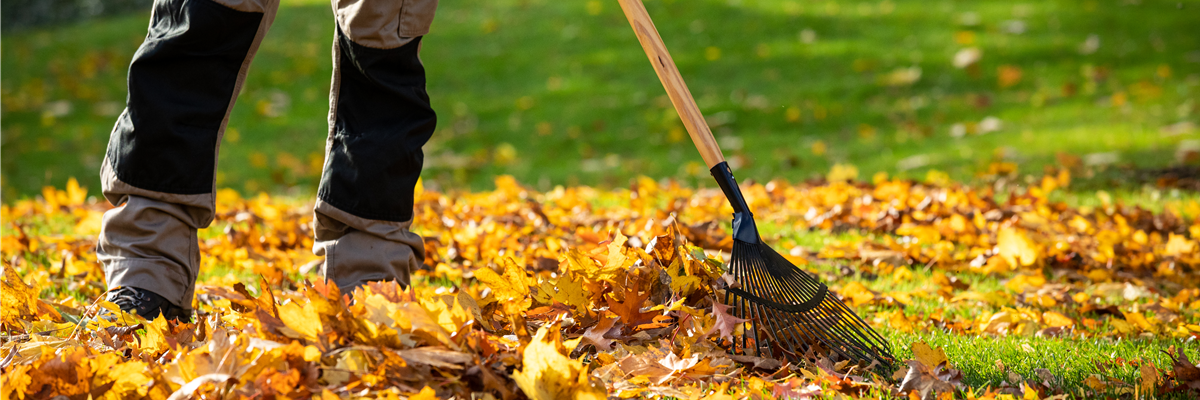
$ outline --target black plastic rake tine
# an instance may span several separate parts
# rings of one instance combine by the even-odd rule
[[[819,305],[813,309],[814,314],[819,314],[820,318],[814,318],[814,322],[837,334],[832,336],[838,340],[826,344],[832,347],[841,347],[854,354],[847,358],[868,359],[878,359],[873,353],[880,353],[890,356],[890,352],[880,345],[886,342],[863,321],[830,292],[824,291],[824,297]],[[796,285],[792,282],[783,281],[785,288],[781,290],[790,301],[802,301],[797,292],[803,292],[810,297],[822,291],[813,292],[815,288],[808,285]],[[800,277],[805,282],[823,286],[823,285],[797,269],[793,269],[791,275]],[[778,254],[773,254],[777,263],[785,263],[788,261]],[[766,251],[774,252],[767,247]],[[788,263],[788,267],[795,268]],[[885,364],[888,360],[882,360]]]
[[[746,332],[747,327],[752,330],[756,328],[751,312],[747,307],[748,302],[744,297],[735,294],[736,297],[739,303],[739,318],[746,320],[746,321],[742,323],[743,333],[741,336],[742,344],[741,348],[744,355],[750,355],[748,348],[749,335]],[[734,273],[734,277],[737,282],[741,282],[745,279],[742,278],[743,271],[739,270]],[[727,290],[727,294],[732,291]]]
[[[818,308],[818,312],[824,317],[819,319],[826,326],[828,330],[837,333],[836,337],[852,339],[850,340],[839,340],[836,347],[841,348],[843,352],[851,352],[856,354],[843,354],[850,358],[864,359],[869,358],[875,358],[862,351],[864,346],[857,345],[862,339],[861,335],[857,334],[857,329],[853,328],[848,329],[837,322],[847,322],[839,317],[843,315],[841,312],[830,310],[824,305]],[[832,297],[832,294],[827,295]]]
[[[754,323],[756,351],[762,353],[764,330],[768,338],[776,342],[787,358],[796,361],[797,354],[804,354],[816,345],[845,359],[868,363],[875,361],[882,365],[889,365],[893,359],[885,342],[824,285],[798,269],[765,245],[740,243],[735,240],[735,252],[741,258],[730,263],[733,274],[746,289],[728,290],[750,304],[746,312]],[[768,344],[766,350],[771,356],[775,356],[775,347]],[[776,301],[759,300],[771,298]]]
[[[746,320],[739,324],[742,326],[742,334],[732,339],[735,355],[740,348],[741,354],[747,354],[747,340],[746,329],[753,329],[747,325],[750,321],[747,311],[745,309],[745,301],[739,296],[734,296],[734,298],[737,303],[737,317],[741,319]]]
[[[785,341],[778,336],[779,329],[776,324],[775,310],[766,309],[760,304],[755,307],[759,314],[765,314],[770,317],[764,318],[760,318],[772,338],[777,341]],[[759,267],[754,269],[750,281],[754,287],[761,288],[765,287],[763,280],[768,278],[764,276],[769,274],[764,268]],[[774,350],[769,344],[767,347],[770,354],[774,356]],[[762,329],[755,329],[757,331]]]
[[[832,347],[824,339],[810,333],[812,329],[801,329],[797,326],[806,325],[803,320],[790,313],[772,309],[763,305],[758,305],[755,309],[768,316],[766,319],[759,318],[764,321],[765,328],[773,339],[784,344],[787,350],[795,354],[812,347],[806,343],[816,342],[824,344],[828,347]],[[770,273],[769,269],[764,267],[769,259],[765,257],[755,257],[753,264],[757,267],[752,270],[749,282],[753,287],[784,295],[785,298],[798,299],[803,288],[788,285]],[[752,245],[751,249],[761,254],[762,249]],[[767,293],[757,293],[761,296]],[[790,270],[788,274],[795,274]]]
[[[856,332],[862,339],[860,342],[867,344],[871,351],[885,354],[890,356],[890,351],[885,347],[887,342],[880,335],[869,328],[866,323],[855,315],[857,321]],[[846,313],[850,310],[843,304],[838,304]],[[881,362],[890,364],[891,360],[880,360]]]
[[[769,316],[765,320],[767,331],[774,340],[787,343],[786,339],[780,337],[779,312],[759,303],[758,307],[762,313]],[[756,258],[756,264],[759,264],[755,276],[755,287],[761,289],[767,289],[771,287],[769,282],[774,279],[762,258]],[[767,347],[769,349],[771,356],[774,356],[774,348],[768,344]]]
[[[776,328],[774,325],[774,318],[769,318],[764,315],[770,310],[764,310],[764,307],[760,304],[755,304],[754,309],[758,318],[757,320],[764,324],[768,327],[767,331],[774,340],[779,341],[779,339],[776,334]],[[764,272],[760,269],[756,269],[752,276],[751,282],[758,284],[761,284],[761,274]],[[768,343],[767,347],[768,355],[774,357],[774,350]],[[755,327],[756,341],[759,333],[759,332],[763,330],[761,325]],[[759,343],[756,347],[761,350],[763,344]]]
[[[763,342],[760,337],[761,331],[760,326],[758,321],[762,321],[763,317],[758,305],[751,302],[747,299],[747,302],[751,303],[751,308],[754,317],[751,321],[752,330],[754,334],[754,343],[755,355],[760,358],[762,355]],[[770,352],[770,348],[768,345],[768,352]]]
[[[814,343],[818,343],[834,351],[841,352],[838,346],[834,346],[830,339],[824,335],[819,335],[820,330],[816,329],[810,329],[810,331],[814,333]],[[793,314],[794,315],[789,315],[787,319],[791,322],[791,326],[800,326],[807,325],[803,319],[798,316]]]
[[[727,290],[726,289],[725,294],[724,304],[729,306],[735,310],[733,311],[737,314],[735,316],[739,318],[743,318],[741,310],[735,307],[731,300],[733,295],[731,291]],[[734,351],[734,354],[736,354],[737,344],[737,337],[731,339],[731,345]]]
[[[797,332],[806,339],[803,343],[814,343],[818,341],[818,339],[815,333],[811,327],[801,319],[797,318],[794,316],[787,316],[786,318],[794,321],[790,326],[792,331]],[[804,347],[811,348],[811,344],[806,344]]]
[[[788,349],[793,353],[797,353],[807,345],[795,333],[794,325],[785,324],[779,325],[772,322],[772,331],[775,335],[777,340],[786,344]],[[789,317],[784,313],[772,310],[772,314],[776,314],[778,318],[772,318],[772,321],[784,321]]]
[[[870,330],[866,323],[865,321],[855,314],[843,303],[839,302],[838,305],[841,309],[855,317],[855,319],[859,325],[864,327],[868,327],[868,329],[865,331],[868,337],[872,338],[875,342],[882,344],[887,342],[883,337],[873,330]]]
[[[831,314],[825,307],[818,307],[815,311],[823,317],[821,318],[815,318],[824,328],[826,331],[839,334],[842,337],[850,336],[850,333],[838,324],[839,319]],[[832,347],[853,347],[851,346],[846,346],[845,340],[839,340],[836,346],[832,346],[833,342],[828,344]]]

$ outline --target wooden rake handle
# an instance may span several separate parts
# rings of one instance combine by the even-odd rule
[[[722,153],[713,135],[653,23],[641,0],[618,0],[636,35],[691,138],[709,169],[725,161]]]

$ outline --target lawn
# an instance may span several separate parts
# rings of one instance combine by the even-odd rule
[[[725,368],[711,346],[725,343],[711,331],[716,279],[704,268],[724,268],[728,212],[712,183],[615,1],[443,2],[422,51],[439,128],[428,146],[414,229],[427,239],[427,270],[415,273],[411,299],[378,289],[338,318],[311,269],[311,200],[323,160],[332,20],[326,2],[286,0],[256,60],[233,113],[220,156],[218,222],[200,233],[204,262],[196,325],[99,319],[104,278],[93,251],[102,211],[97,172],[111,126],[123,105],[126,65],[145,33],[146,13],[3,34],[0,40],[0,103],[3,266],[25,282],[4,275],[6,295],[27,282],[35,289],[24,304],[45,306],[4,313],[5,396],[14,367],[61,393],[106,387],[168,394],[207,371],[213,332],[245,332],[229,344],[264,361],[234,379],[191,388],[242,394],[261,372],[282,379],[316,369],[321,377],[273,388],[296,395],[415,394],[426,385],[437,395],[530,393],[512,377],[539,364],[524,349],[543,349],[569,379],[591,374],[612,393],[634,396],[784,393],[814,383],[826,398],[840,392],[880,397],[899,387],[903,377],[807,364],[785,371]],[[1200,36],[1192,34],[1196,2],[1076,1],[1009,2],[829,1],[654,1],[646,4],[691,89],[744,186],[766,240],[803,269],[814,272],[888,340],[900,362],[914,357],[911,347],[921,342],[943,350],[968,393],[1143,398],[1178,382],[1171,346],[1197,361],[1200,332],[1200,202],[1197,163],[1200,159]],[[621,284],[587,275],[582,300],[546,296],[571,269],[573,249],[601,267],[618,254],[629,255]],[[93,385],[57,386],[51,359],[60,356],[100,360],[143,373],[115,382],[100,370],[83,371]],[[639,250],[674,233],[687,268],[676,277],[665,255]],[[673,369],[661,386],[641,363],[682,365],[693,356],[708,363]],[[673,318],[665,329],[623,325],[646,312]],[[652,296],[630,315],[616,315],[630,288]],[[704,283],[691,289],[635,280],[644,273]],[[412,358],[412,351],[431,347],[455,349],[438,362]],[[606,318],[618,318],[614,331],[584,340]],[[536,333],[539,327],[559,327],[566,344]],[[485,270],[528,285],[500,285]],[[865,377],[862,387],[838,376]],[[350,328],[335,321],[369,321]],[[1186,399],[1197,391],[1163,395]]]

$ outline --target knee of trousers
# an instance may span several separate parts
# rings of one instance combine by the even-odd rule
[[[338,27],[350,40],[365,47],[379,49],[392,49],[407,44],[414,38],[426,35],[429,31],[437,5],[437,0],[331,0]]]
[[[126,184],[150,191],[187,195],[212,193],[216,153],[228,116],[255,52],[273,19],[277,0],[156,0],[146,38],[135,54],[129,68],[127,107],[117,120],[110,137],[105,159],[113,174]]]
[[[319,199],[361,218],[394,222],[411,220],[413,190],[421,172],[424,156],[422,147],[432,135],[436,126],[436,116],[425,88],[425,72],[418,56],[421,37],[394,49],[378,49],[363,46],[352,41],[339,28],[335,42],[335,69],[331,95],[330,128],[326,146],[326,158],[318,192]]]

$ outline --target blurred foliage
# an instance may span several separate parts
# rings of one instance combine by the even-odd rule
[[[41,26],[74,22],[101,16],[128,13],[135,10],[146,10],[152,4],[152,0],[11,0],[0,3],[0,29],[6,32],[15,31]]]
[[[945,171],[949,179],[968,181],[979,175],[1034,175],[1063,159],[1112,171],[1193,163],[1199,157],[1200,36],[1187,34],[1195,23],[1193,3],[1106,0],[1025,2],[744,0],[687,2],[652,0],[648,8],[738,176],[797,181],[823,176],[837,165],[864,178],[885,170],[897,177],[924,177],[932,169]],[[675,177],[688,184],[707,184],[707,175],[617,5],[607,1],[506,0],[443,3],[422,51],[440,127],[426,150],[426,183],[431,186],[485,188],[496,174],[512,174],[544,191],[562,183],[624,186],[633,176]],[[123,106],[127,63],[144,36],[147,14],[136,15],[4,35],[2,50],[3,195],[7,202],[76,176],[93,189],[112,122]],[[230,120],[216,183],[245,192],[313,193],[323,160],[333,22],[326,2],[286,1],[256,60]],[[1104,185],[1127,183],[1127,176],[1118,175]]]

